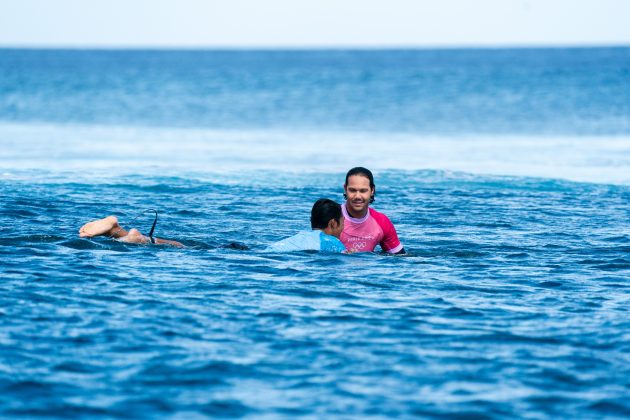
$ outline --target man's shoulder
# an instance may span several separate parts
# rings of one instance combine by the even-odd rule
[[[320,230],[320,248],[322,251],[335,252],[342,252],[346,250],[346,249],[342,242],[337,238],[333,236],[327,234]]]
[[[386,237],[396,236],[396,228],[387,216],[383,213],[377,211],[371,208],[370,209],[370,215],[375,221],[379,225]]]
[[[316,233],[317,232],[309,231],[304,230],[306,231],[301,231],[288,238],[284,239],[284,241],[289,241],[295,243],[304,243],[311,242],[318,237]]]
[[[386,221],[387,223],[391,223],[389,218],[383,213],[378,211],[371,207],[369,207],[369,212],[370,216],[376,220],[378,222]]]
[[[290,237],[284,239],[271,245],[268,250],[279,252],[285,252],[303,250],[318,250],[319,244],[319,237],[316,232],[310,231],[301,231]]]

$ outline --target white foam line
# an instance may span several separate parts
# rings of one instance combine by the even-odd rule
[[[152,168],[175,171],[218,172],[258,170],[342,172],[353,166],[362,165],[378,170],[391,169],[411,170],[430,169],[457,171],[481,174],[543,177],[588,182],[630,184],[630,136],[589,137],[529,136],[427,136],[415,134],[269,130],[223,130],[75,125],[2,124],[0,128],[0,167],[4,170],[37,168],[55,170],[105,169],[143,172]]]

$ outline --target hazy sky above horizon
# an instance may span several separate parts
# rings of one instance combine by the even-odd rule
[[[115,0],[92,2],[77,0],[22,0],[4,2],[0,7],[0,46],[17,47],[238,47],[397,47],[571,45],[630,45],[630,0],[517,0],[444,0],[437,2],[406,0],[321,0],[305,2],[297,0],[234,0],[230,1],[200,0]]]

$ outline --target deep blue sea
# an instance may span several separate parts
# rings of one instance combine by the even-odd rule
[[[0,418],[395,418],[628,418],[630,414],[630,48],[547,49],[235,51],[0,50]],[[341,202],[345,171],[360,164],[374,170],[377,193],[374,207],[390,216],[409,255],[388,257],[380,253],[342,255],[306,252],[279,254],[263,251],[271,243],[308,228],[313,201],[324,196]],[[149,232],[153,219],[148,209],[160,211],[155,235],[184,242],[186,249],[126,244],[105,238],[80,239],[77,231],[86,221],[115,214],[123,226]]]

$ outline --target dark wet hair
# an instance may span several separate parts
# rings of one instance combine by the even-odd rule
[[[332,219],[339,222],[342,216],[342,212],[340,204],[332,200],[325,198],[321,198],[314,203],[311,212],[311,227],[314,229],[325,229],[328,225],[329,221]]]
[[[343,184],[347,186],[348,182],[350,176],[358,175],[367,177],[370,183],[370,188],[375,189],[374,178],[372,173],[369,169],[362,167],[354,167],[347,172],[345,180],[345,184]],[[375,192],[370,199],[370,203],[373,203],[375,200]],[[344,193],[344,199],[347,199],[347,194]]]

